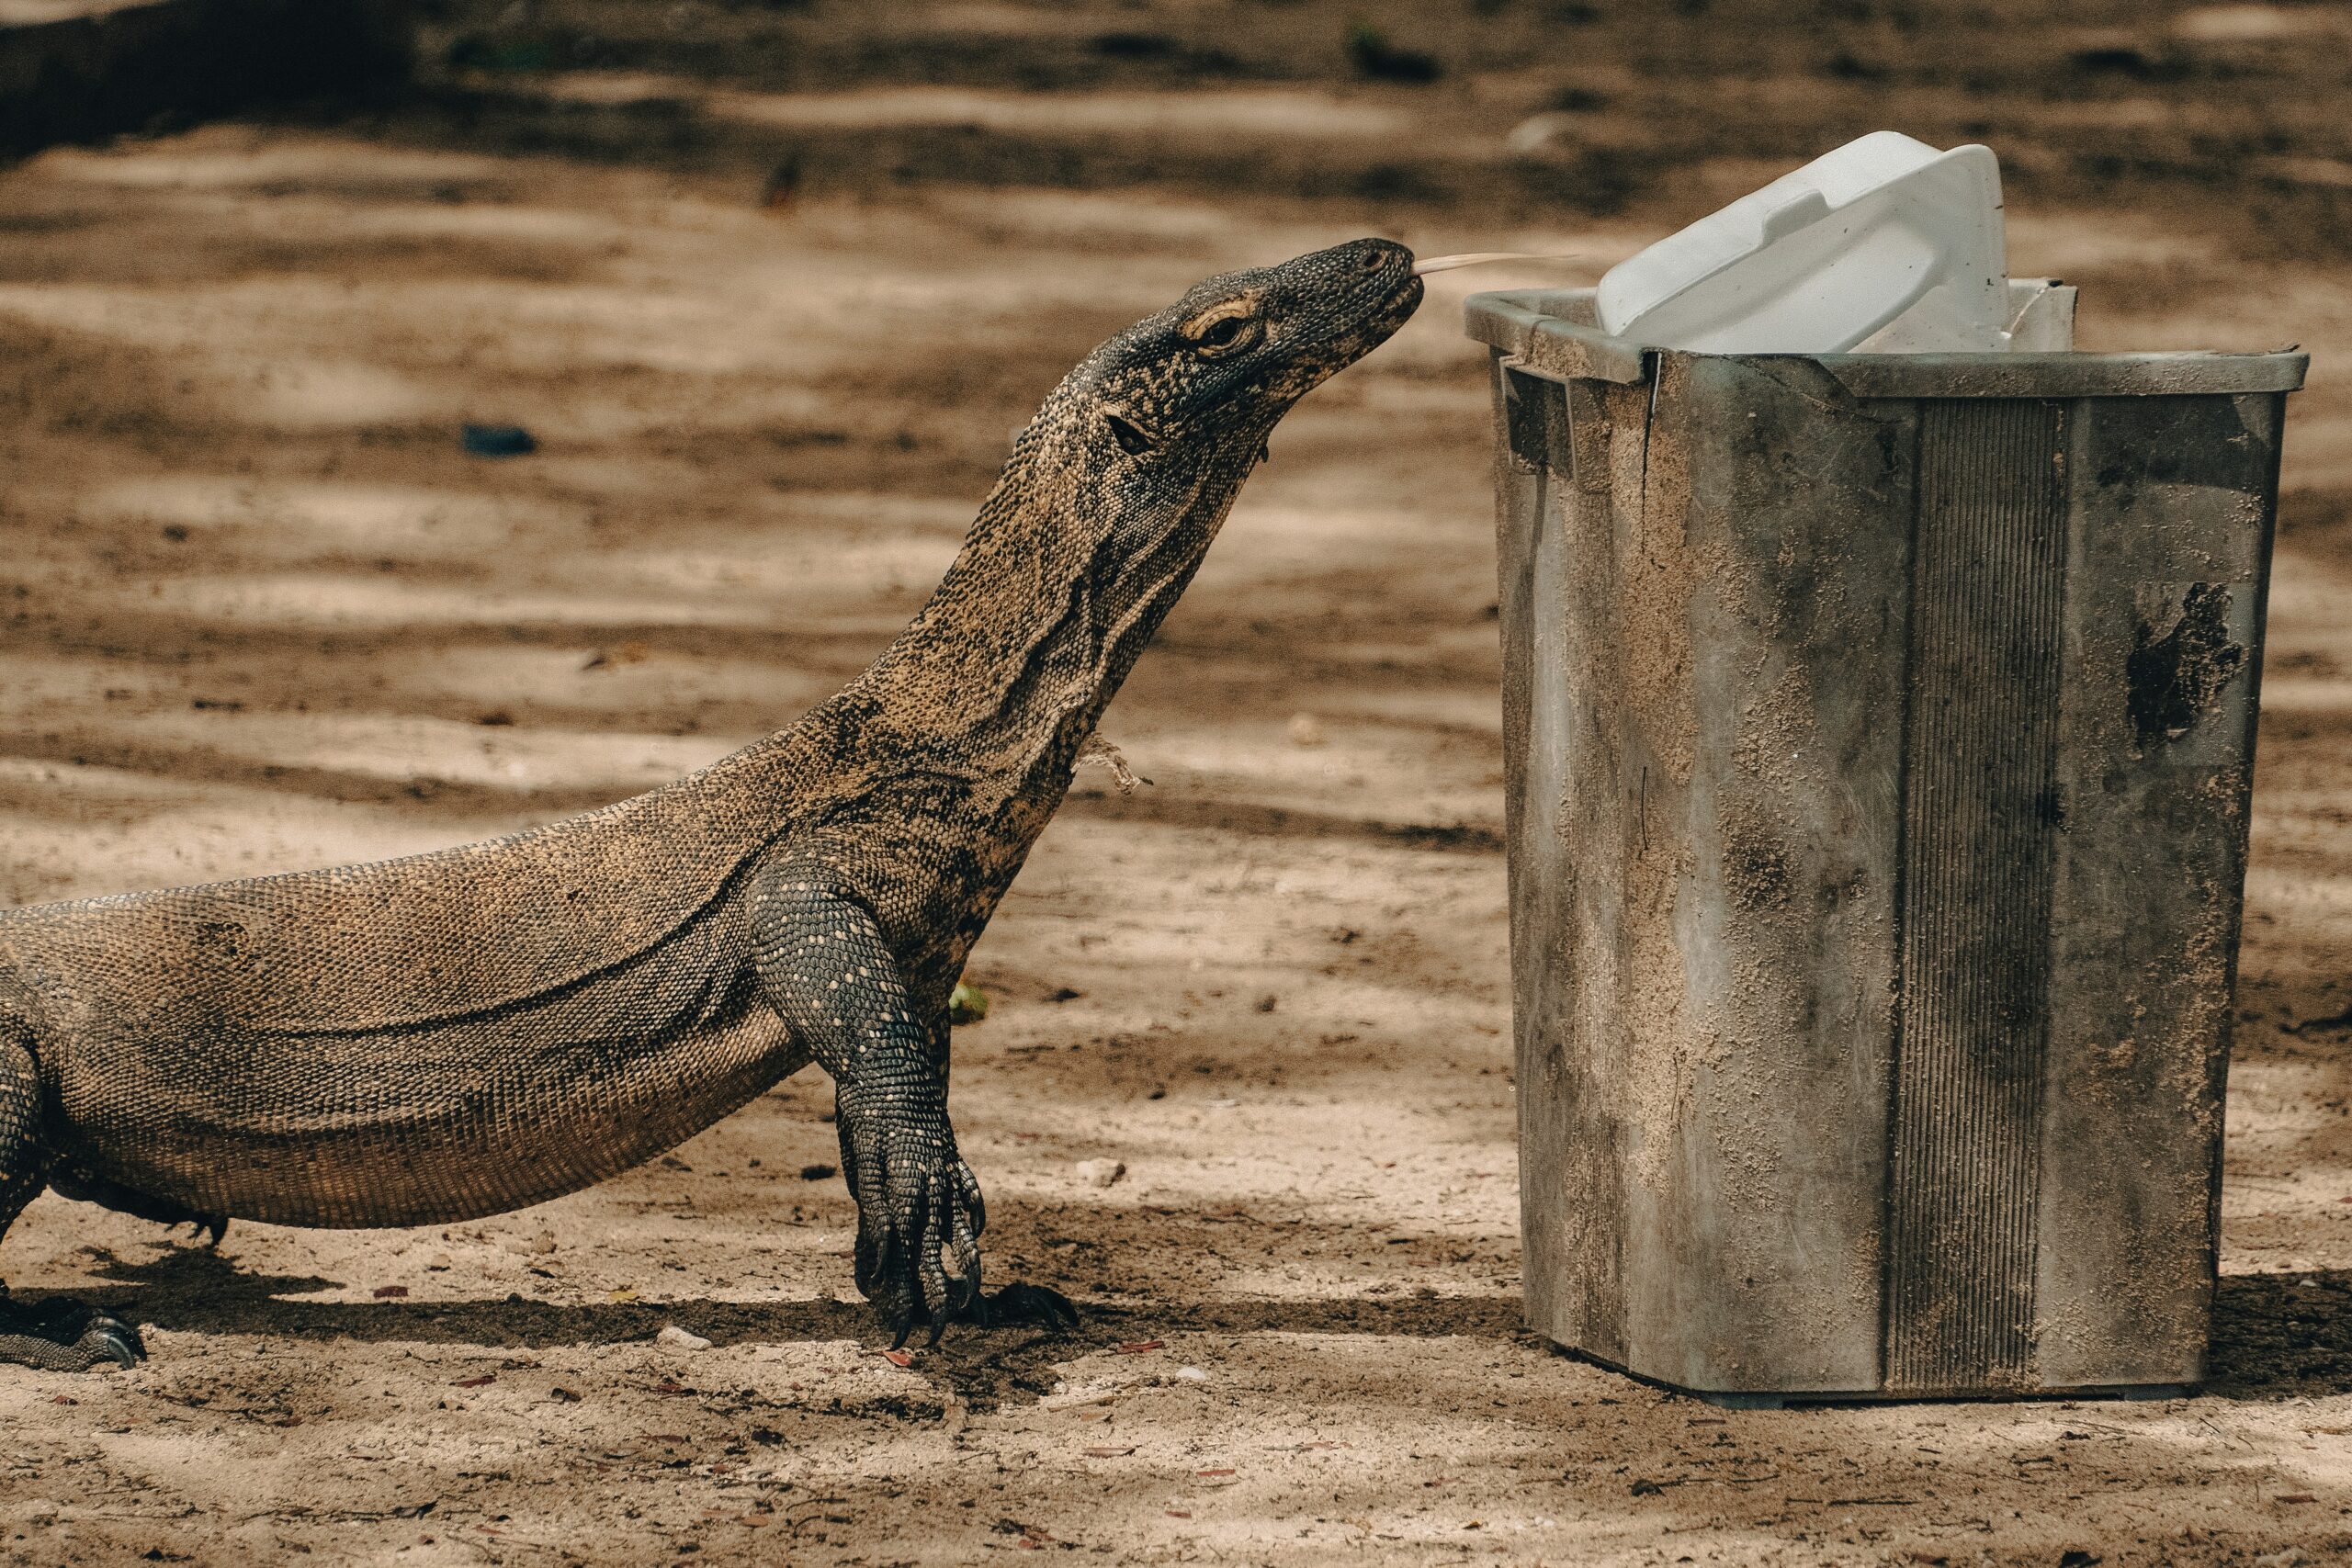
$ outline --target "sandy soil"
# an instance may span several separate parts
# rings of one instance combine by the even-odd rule
[[[2318,365],[2292,415],[2231,1126],[2215,1382],[2194,1400],[1723,1412],[1557,1356],[1519,1328],[1485,390],[1456,307],[1469,288],[1589,274],[1669,225],[1672,200],[1518,225],[1404,198],[930,181],[761,204],[764,152],[600,161],[461,141],[439,110],[336,129],[235,126],[40,158],[0,177],[0,898],[13,903],[382,855],[506,829],[644,788],[792,716],[879,649],[949,556],[1013,425],[1080,352],[1204,273],[1383,229],[1422,249],[1576,250],[1567,272],[1448,276],[1401,338],[1304,405],[1105,729],[1152,784],[1130,799],[1087,773],[973,960],[994,1010],[957,1037],[957,1122],[991,1195],[991,1275],[1052,1283],[1089,1303],[1078,1336],[971,1335],[895,1367],[847,1289],[849,1229],[821,1078],[805,1074],[661,1162],[583,1195],[474,1226],[345,1235],[238,1224],[217,1255],[88,1207],[42,1198],[7,1239],[11,1284],[105,1298],[152,1325],[148,1364],[113,1376],[0,1375],[0,1560],[32,1564],[164,1561],[967,1562],[1001,1549],[1144,1562],[2315,1563],[2352,1548],[2352,400],[2334,367],[2352,344],[2352,268],[2131,205],[2018,205],[2015,266],[2082,283],[2093,343],[2311,347]],[[1235,109],[1130,83],[1159,140],[1326,130],[1336,143],[1422,112],[1400,94],[1289,86]],[[992,98],[997,123],[1090,141],[1126,134],[1102,107]],[[891,85],[793,107],[800,128],[932,112]],[[497,462],[459,451],[460,420],[524,422],[541,450]],[[551,99],[638,101],[619,73],[541,85]],[[708,118],[784,115],[736,83],[707,105]],[[1744,180],[1746,162],[1684,168],[1684,196]],[[1085,1159],[1124,1161],[1116,1186],[1083,1182]]]

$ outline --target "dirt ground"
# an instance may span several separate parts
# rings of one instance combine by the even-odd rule
[[[2080,283],[2093,346],[2309,346],[2314,372],[2291,409],[2230,1124],[2214,1380],[2195,1399],[1722,1411],[1559,1356],[1520,1328],[1486,389],[1458,306],[1472,288],[1583,278],[1771,167],[1771,151],[1687,149],[1611,195],[1542,201],[1494,145],[1542,91],[1498,67],[1431,85],[1259,78],[1239,21],[1226,82],[1175,79],[1159,45],[1078,48],[1069,8],[994,6],[929,11],[1042,65],[1035,96],[910,76],[896,54],[820,93],[761,91],[711,59],[498,57],[525,22],[447,20],[442,97],[356,118],[226,125],[40,156],[0,175],[0,891],[11,904],[374,857],[503,831],[644,789],[789,719],[862,667],[929,590],[1028,408],[1088,346],[1205,274],[1380,231],[1422,249],[1577,252],[1567,266],[1446,275],[1400,338],[1303,404],[1104,729],[1151,784],[1130,798],[1086,772],[972,961],[993,1010],[957,1035],[956,1121],[990,1197],[990,1276],[1056,1285],[1088,1306],[1077,1335],[970,1334],[895,1367],[848,1286],[850,1228],[821,1077],[805,1073],[652,1167],[544,1208],[447,1230],[317,1234],[237,1224],[218,1253],[54,1195],[32,1206],[0,1258],[12,1286],[108,1300],[149,1325],[150,1362],[117,1375],[0,1374],[0,1561],[28,1564],[170,1562],[961,1563],[1026,1549],[1136,1562],[2320,1563],[2352,1551],[2352,265],[2318,230],[2292,243],[2173,169],[2167,203],[2029,169],[2012,187],[2012,269]],[[761,11],[578,6],[673,43]],[[538,451],[491,460],[459,449],[460,421],[524,423]],[[998,152],[867,180],[855,161],[950,141]],[[1775,136],[1853,134],[1802,91],[1741,97],[1785,105]],[[1319,190],[1300,172],[1352,159],[1425,179]],[[1168,49],[1208,49],[1211,7],[1161,5]],[[614,139],[657,118],[678,136],[625,157]],[[2162,106],[2161,73],[2098,98]],[[2339,6],[2268,13],[2303,39]],[[1115,1186],[1082,1180],[1081,1160],[1125,1162]],[[1054,76],[1067,57],[1126,74]]]

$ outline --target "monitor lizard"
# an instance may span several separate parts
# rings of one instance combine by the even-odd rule
[[[1206,281],[1092,352],[1048,397],[1023,432],[943,581],[903,632],[862,675],[793,725],[653,792],[505,838],[377,863],[0,911],[0,1235],[44,1188],[162,1222],[364,1227],[454,1224],[571,1193],[675,1146],[814,1060],[833,1078],[842,1167],[859,1213],[853,1277],[900,1345],[922,1319],[934,1344],[948,1320],[1072,1315],[1063,1297],[1030,1286],[981,1294],[982,1194],[947,1118],[948,999],[968,953],[1066,791],[1102,711],[1203,559],[1277,421],[1306,392],[1388,338],[1421,301],[1410,252],[1371,239]],[[131,1324],[66,1298],[11,1303],[0,1289],[0,1359],[60,1371],[133,1362],[146,1352]]]

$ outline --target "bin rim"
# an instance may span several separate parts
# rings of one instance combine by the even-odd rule
[[[1591,379],[1631,385],[1646,383],[1658,360],[1807,361],[1820,366],[1858,398],[2040,398],[2285,393],[2302,388],[2310,355],[2297,348],[2252,353],[2168,351],[2129,353],[2054,352],[1882,353],[1710,355],[1639,345],[1573,319],[1570,311],[1590,305],[1593,288],[1487,291],[1471,296],[1464,304],[1466,335],[1509,355],[1515,368],[1552,381]]]

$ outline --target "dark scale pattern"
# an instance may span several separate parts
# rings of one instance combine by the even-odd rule
[[[20,1023],[0,1125],[0,1233],[41,1185],[153,1219],[220,1228],[232,1217],[345,1228],[446,1223],[519,1208],[607,1178],[686,1139],[814,1059],[836,1078],[844,1168],[861,1212],[856,1279],[901,1337],[916,1321],[1068,1309],[1047,1292],[979,1292],[980,1194],[947,1121],[947,1000],[967,954],[1062,796],[1101,713],[1193,575],[1279,419],[1306,392],[1387,338],[1420,301],[1408,252],[1367,240],[1207,283],[1101,346],[1054,391],[1022,434],[942,583],[905,631],[857,680],[796,724],[661,790],[505,839],[376,863],[0,912],[0,1027]],[[64,1307],[0,1322],[0,1359],[55,1364],[114,1344]]]

